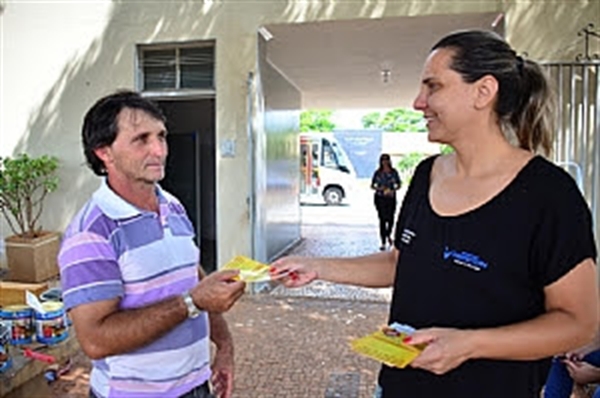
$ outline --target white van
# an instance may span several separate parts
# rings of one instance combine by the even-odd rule
[[[300,133],[301,167],[300,204],[317,203],[325,203],[329,205],[338,205],[347,200],[353,190],[356,179],[356,174],[354,168],[347,155],[331,133]]]

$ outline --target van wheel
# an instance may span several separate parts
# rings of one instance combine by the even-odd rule
[[[325,191],[323,195],[324,199],[328,206],[329,205],[337,205],[341,204],[343,197],[343,193],[341,189],[336,187],[330,187],[325,190]]]

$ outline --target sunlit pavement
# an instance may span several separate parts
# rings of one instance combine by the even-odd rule
[[[379,251],[379,242],[377,226],[373,225],[305,225],[302,229],[304,240],[289,254],[307,256],[329,256],[338,257],[364,255]],[[270,294],[278,296],[295,297],[312,297],[372,301],[389,302],[391,297],[391,288],[376,289],[368,288],[361,288],[352,286],[316,281],[309,285],[298,289],[287,289],[282,286],[275,287]]]
[[[378,223],[377,216],[373,202],[373,191],[369,189],[369,181],[364,180],[357,184],[359,188],[354,192],[350,203],[339,206],[313,205],[305,205],[301,207],[302,223],[302,242],[288,254],[313,257],[340,257],[364,255],[379,251]],[[361,288],[318,281],[308,286],[297,289],[286,289],[280,286],[273,289],[271,295],[291,297],[314,297],[389,302],[391,298],[391,288],[379,289]]]

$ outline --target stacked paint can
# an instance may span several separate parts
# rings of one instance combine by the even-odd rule
[[[10,344],[15,345],[32,344],[34,332],[33,325],[33,311],[29,306],[18,304],[16,305],[10,305],[0,309],[0,320],[2,320],[9,325],[10,333]]]
[[[0,373],[4,372],[11,368],[12,364],[12,360],[10,354],[9,345],[18,345],[29,344],[33,342],[34,329],[33,331],[32,309],[25,305],[10,305],[0,309]]]
[[[40,294],[40,302],[58,302],[62,303],[62,291],[60,287],[56,287],[49,289]],[[65,320],[67,327],[71,326],[72,324],[71,320],[67,312],[65,312]]]
[[[54,301],[41,302],[41,305],[44,312],[35,311],[34,317],[35,321],[36,339],[39,343],[50,345],[56,344],[64,340],[68,337],[68,330],[66,322],[64,307],[62,302]]]
[[[9,350],[10,337],[11,331],[9,323],[0,321],[0,373],[7,371],[12,366],[12,362]]]
[[[64,341],[68,336],[68,325],[62,301],[46,301],[32,306],[41,311],[35,310],[25,304],[18,304],[0,307],[0,374],[9,370],[12,366],[12,359],[9,345],[17,346],[32,344],[34,340],[34,335],[38,343],[48,345],[53,345]],[[53,295],[45,298],[55,298]],[[57,296],[60,297],[60,291]]]

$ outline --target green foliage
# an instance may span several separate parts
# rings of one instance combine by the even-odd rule
[[[333,113],[331,110],[309,110],[303,111],[300,115],[300,132],[329,132],[334,131],[335,125],[330,119]]]
[[[370,113],[364,116],[361,120],[364,128],[377,128],[387,132],[426,132],[426,124],[421,112],[406,108],[398,108],[389,111],[382,115],[378,112]]]
[[[368,129],[373,128],[378,128],[379,126],[379,121],[381,118],[381,114],[378,112],[374,112],[367,114],[362,117],[361,120],[362,123],[364,128]]]
[[[57,171],[59,162],[57,158],[45,155],[37,158],[30,157],[26,154],[20,154],[13,158],[0,158],[0,209],[13,233],[21,237],[32,238],[40,235],[42,228],[38,224],[42,211],[44,200],[47,194],[57,189],[58,183]]]
[[[454,152],[454,149],[450,146],[445,144],[441,144],[443,145],[440,145],[440,153],[443,155],[449,154]]]
[[[416,167],[427,155],[423,153],[417,152],[413,152],[403,156],[396,166],[398,170],[404,185],[404,184],[408,185],[412,177]]]

